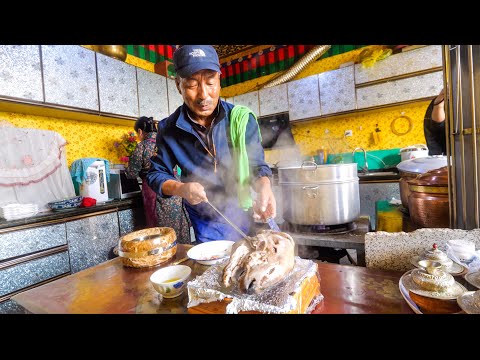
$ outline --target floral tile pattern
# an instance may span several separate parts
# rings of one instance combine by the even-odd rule
[[[313,75],[298,80],[287,82],[289,106],[289,117],[291,121],[294,120],[303,119],[321,116],[319,84],[318,79],[318,75]]]
[[[258,91],[255,91],[233,97],[233,103],[236,105],[242,105],[246,106],[252,110],[256,115],[258,117],[260,114],[259,108],[259,104]]]
[[[96,52],[97,59],[98,77],[98,83],[100,102],[100,111],[115,114],[121,114],[127,116],[138,117],[139,115],[136,76],[136,67]]]
[[[365,68],[360,64],[355,64],[355,80],[356,84],[360,84],[381,79],[415,72],[442,66],[442,49],[441,45],[433,45],[393,55],[383,60],[377,62],[374,66]]]
[[[99,111],[99,105],[97,83],[97,78],[95,60],[95,52],[76,45],[41,45],[42,54],[43,70],[45,89],[45,101],[49,103],[58,104],[88,109]]]
[[[443,71],[436,72],[427,74],[383,83],[364,87],[356,89],[357,105],[358,109],[388,104],[398,103],[404,101],[419,99],[437,95],[443,87]]]
[[[288,105],[287,86],[285,83],[280,85],[259,90],[260,111],[260,115],[264,116],[288,111]]]
[[[169,109],[169,115],[173,113],[177,108],[183,104],[183,99],[180,93],[179,93],[175,83],[175,80],[167,78],[168,101]]]
[[[355,109],[355,95],[354,72],[353,66],[349,66],[326,72],[319,74],[321,109],[323,115],[346,111]]]
[[[2,95],[19,98],[38,101],[44,101],[42,86],[42,79],[40,61],[40,45],[0,45],[0,92]]]
[[[161,120],[169,115],[168,106],[167,87],[166,78],[145,70],[137,68],[137,75],[138,87],[140,116],[152,117],[156,120]]]

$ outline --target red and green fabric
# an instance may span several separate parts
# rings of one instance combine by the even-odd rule
[[[222,75],[221,82],[222,87],[225,87],[275,73],[281,71],[287,70],[289,68],[306,53],[317,45],[275,45],[247,56],[232,60],[221,64]],[[357,49],[367,45],[334,45],[320,58],[322,59]]]
[[[226,62],[221,64],[221,86],[225,87],[279,72],[288,69],[307,52],[317,45],[275,45],[268,48],[263,49],[255,53]],[[173,61],[173,53],[176,49],[176,45],[126,45],[127,53],[153,63],[157,63],[165,60],[169,61]],[[368,45],[334,45],[320,58],[322,59],[357,49]],[[168,71],[169,76],[175,76],[175,72],[173,66],[169,66]]]

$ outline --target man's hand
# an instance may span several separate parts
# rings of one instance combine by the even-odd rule
[[[162,189],[163,193],[167,195],[172,195],[179,196],[183,198],[191,204],[196,205],[202,202],[208,201],[208,199],[204,187],[200,183],[194,182],[183,183],[176,181],[172,180],[168,180],[163,183]]]
[[[272,190],[270,181],[268,177],[261,177],[256,181],[255,186],[255,190],[257,193],[257,198],[253,205],[254,215],[254,219],[261,219],[265,221],[269,218],[274,218],[276,215],[276,201]]]

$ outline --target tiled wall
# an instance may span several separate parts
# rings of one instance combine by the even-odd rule
[[[113,145],[115,141],[119,141],[122,135],[133,130],[133,120],[132,126],[128,126],[102,123],[97,123],[52,117],[8,112],[0,112],[0,121],[5,120],[18,127],[25,128],[32,128],[55,131],[61,134],[68,142],[67,148],[67,162],[69,166],[76,159],[87,157],[99,157],[107,159],[112,163],[119,163],[120,161]],[[154,63],[145,60],[128,54],[125,62],[149,71],[153,72]],[[85,47],[93,50],[91,45],[82,45]]]
[[[312,153],[320,146],[325,145],[333,151],[347,151],[359,145],[369,150],[396,148],[419,143],[425,143],[423,132],[423,116],[429,102],[419,103],[381,110],[365,112],[300,123],[292,125],[292,131],[301,152],[305,154]],[[44,129],[57,131],[68,141],[67,150],[67,158],[68,164],[79,158],[95,156],[105,158],[114,163],[120,162],[112,144],[123,134],[133,129],[129,126],[95,123],[26,114],[0,112],[0,120],[6,120],[19,127]],[[337,69],[340,64],[356,60],[363,48],[318,60],[306,67],[295,79],[300,79],[315,74]],[[258,85],[271,79],[276,74],[272,74],[244,82],[235,85],[222,88],[222,97],[231,97],[249,92]],[[413,130],[404,136],[397,136],[392,133],[390,128],[391,122],[402,114],[412,118]],[[125,62],[149,71],[153,72],[153,63],[128,54]],[[377,124],[380,129],[382,141],[377,144],[373,144],[371,135]],[[267,161],[273,162],[280,157],[280,152],[275,150],[266,151]],[[396,121],[396,130],[401,133],[408,129],[408,123],[404,121]],[[353,130],[353,136],[344,139],[343,134],[346,129]],[[84,46],[90,48],[89,44]]]
[[[354,113],[298,123],[292,123],[292,132],[299,152],[304,155],[314,154],[318,148],[323,147],[331,153],[338,153],[351,151],[356,147],[362,147],[368,150],[399,148],[414,144],[424,144],[423,119],[429,101],[423,101],[412,104],[395,106],[377,110]],[[306,67],[294,80],[300,79],[308,76],[338,69],[341,64],[357,60],[359,54],[363,48],[316,61]],[[227,87],[222,89],[222,96],[227,98],[246,93],[261,84],[270,80],[273,76],[269,75],[250,81]],[[274,163],[293,153],[282,149],[278,149],[265,150],[267,162]],[[375,143],[372,135],[378,127],[379,131],[380,141]],[[349,137],[344,137],[345,130],[352,130],[353,135]],[[407,133],[404,135],[395,135],[392,131],[392,122],[394,122],[394,130],[398,133]],[[412,128],[408,133],[409,125],[409,118],[413,124]],[[380,60],[374,66],[382,64]]]

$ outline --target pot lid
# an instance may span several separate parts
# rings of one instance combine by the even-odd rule
[[[448,168],[449,167],[445,166],[438,169],[434,169],[422,174],[418,175],[415,179],[411,179],[407,181],[409,185],[426,186],[448,186]]]
[[[437,155],[431,156],[417,158],[400,162],[397,167],[400,171],[421,174],[426,172],[430,170],[437,169],[442,167],[447,166],[447,156],[441,155]]]

